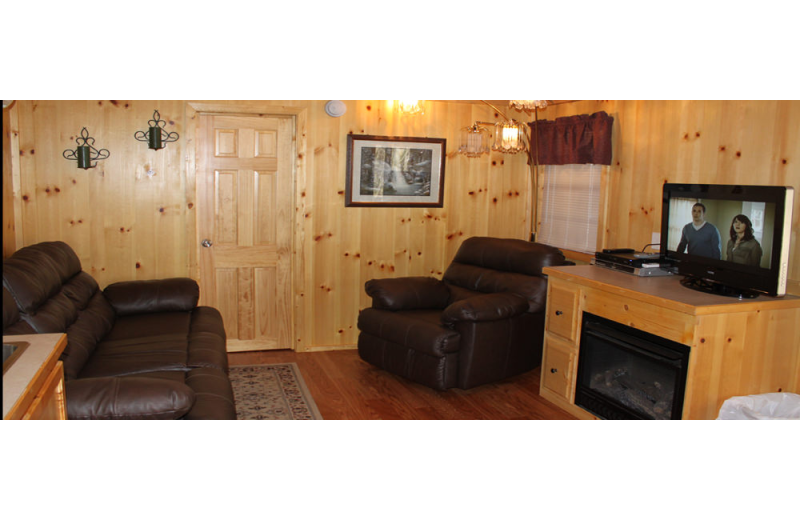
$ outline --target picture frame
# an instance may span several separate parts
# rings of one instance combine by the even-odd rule
[[[446,149],[446,138],[393,137],[349,134],[347,140],[345,207],[443,207]]]

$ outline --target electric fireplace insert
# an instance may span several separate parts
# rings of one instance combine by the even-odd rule
[[[592,314],[583,312],[575,400],[575,404],[603,419],[681,419],[690,349],[686,346]]]

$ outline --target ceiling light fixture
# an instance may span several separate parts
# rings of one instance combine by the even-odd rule
[[[397,100],[396,105],[399,112],[404,115],[424,115],[424,100]]]
[[[546,100],[509,100],[509,106],[518,110],[530,111],[534,111],[537,109],[543,109],[547,107],[548,103]]]

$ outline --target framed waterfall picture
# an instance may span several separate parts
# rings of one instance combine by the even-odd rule
[[[392,137],[349,134],[347,144],[345,207],[442,207],[443,203],[446,144],[446,140],[441,138]]]

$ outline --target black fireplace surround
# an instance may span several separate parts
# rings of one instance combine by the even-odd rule
[[[575,404],[603,419],[681,419],[690,349],[686,346],[625,325],[583,312]]]

